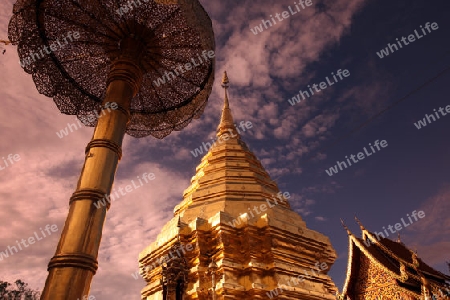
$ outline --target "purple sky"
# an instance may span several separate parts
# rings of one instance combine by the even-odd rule
[[[143,173],[155,173],[155,179],[113,202],[107,215],[99,256],[99,270],[93,281],[91,292],[97,299],[140,299],[140,291],[146,283],[140,278],[136,280],[130,275],[138,270],[138,253],[151,243],[172,215],[174,206],[180,202],[200,159],[189,152],[214,137],[223,101],[220,80],[225,69],[230,79],[230,103],[235,121],[252,121],[253,128],[241,136],[261,161],[280,189],[291,194],[290,205],[303,217],[308,227],[328,235],[339,257],[329,273],[341,290],[346,270],[348,239],[338,219],[343,218],[354,233],[359,235],[359,229],[353,219],[356,214],[369,230],[379,232],[389,225],[394,225],[413,211],[424,210],[425,217],[400,231],[402,241],[419,255],[427,263],[441,271],[447,271],[445,261],[450,259],[450,185],[449,134],[450,116],[442,116],[419,130],[413,124],[435,110],[450,105],[449,72],[444,73],[418,91],[420,86],[450,67],[449,17],[450,2],[443,0],[426,2],[415,0],[381,1],[346,0],[312,1],[313,5],[255,35],[250,29],[260,25],[262,19],[287,10],[295,1],[273,2],[233,1],[201,1],[212,18],[216,39],[216,82],[204,115],[180,132],[175,132],[161,141],[151,137],[136,139],[126,136],[114,188],[124,187]],[[59,231],[0,262],[0,279],[12,282],[19,278],[37,289],[43,288],[47,273],[47,263],[54,253],[68,210],[68,201],[74,190],[84,160],[84,149],[92,134],[93,128],[81,128],[61,139],[55,134],[75,121],[75,117],[60,114],[52,100],[38,93],[31,77],[21,69],[15,46],[2,47],[8,51],[0,57],[0,88],[2,92],[0,115],[0,157],[17,154],[21,159],[0,172],[0,252],[20,240],[40,233],[40,227],[56,224]],[[351,75],[292,107],[287,101],[309,86],[324,81],[339,69],[348,69]],[[397,39],[412,34],[427,22],[437,22],[439,28],[381,59],[376,53]],[[330,177],[325,171],[352,154],[356,155],[376,140],[387,140],[388,146]],[[13,0],[3,0],[0,4],[0,39],[7,39],[7,26],[12,13]],[[363,127],[374,115],[395,104]],[[413,91],[414,93],[396,104],[399,99]]]

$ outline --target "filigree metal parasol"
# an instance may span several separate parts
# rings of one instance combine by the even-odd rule
[[[85,162],[75,191],[70,199],[69,213],[56,251],[48,266],[49,273],[41,299],[46,300],[62,300],[82,298],[89,295],[90,283],[98,268],[97,258],[106,212],[110,205],[109,197],[118,163],[122,155],[122,143],[125,133],[135,137],[153,136],[159,138],[167,136],[171,131],[183,129],[192,119],[201,115],[212,88],[214,69],[214,37],[210,18],[196,0],[18,0],[13,9],[14,13],[9,25],[9,40],[17,46],[21,65],[27,73],[31,74],[39,92],[53,99],[62,113],[76,115],[86,125],[95,127],[93,137],[86,148]],[[92,111],[103,113],[97,118],[92,118]]]
[[[20,59],[25,62],[24,70],[31,74],[39,92],[53,99],[62,113],[77,116],[86,126],[96,126],[96,120],[90,122],[86,116],[99,109],[105,96],[108,76],[111,69],[111,63],[121,54],[124,40],[131,37],[137,38],[144,48],[140,62],[143,73],[142,83],[138,92],[132,99],[130,108],[131,118],[126,133],[135,137],[142,137],[150,135],[160,138],[167,136],[172,130],[181,130],[194,118],[201,116],[212,87],[214,59],[204,55],[204,51],[214,50],[214,41],[210,19],[197,1],[161,1],[137,0],[129,1],[107,0],[98,1],[86,0],[19,0],[14,6],[14,14],[9,25],[9,39],[17,45]],[[54,51],[42,51],[45,55],[39,59],[32,53],[40,55],[39,51],[58,42],[63,46]],[[191,63],[192,69],[182,73],[178,67]],[[80,34],[78,39],[67,37],[70,32]],[[164,78],[167,82],[158,86],[158,78]],[[169,75],[170,80],[164,76],[166,72],[172,72],[175,76]]]

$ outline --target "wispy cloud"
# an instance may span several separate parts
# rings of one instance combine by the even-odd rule
[[[448,238],[450,235],[450,220],[448,216],[450,209],[450,184],[441,189],[436,195],[426,200],[418,210],[421,210],[425,212],[425,217],[411,227],[406,228],[407,234],[404,239],[405,243],[413,249],[417,249],[419,257],[423,259],[427,263],[432,265],[445,261],[449,261],[450,245]]]

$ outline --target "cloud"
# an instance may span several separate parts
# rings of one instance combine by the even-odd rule
[[[302,131],[303,134],[305,138],[316,137],[320,135],[322,135],[329,132],[329,128],[333,126],[335,122],[338,118],[338,114],[334,114],[330,113],[331,114],[320,114],[303,126]]]
[[[406,228],[407,235],[401,239],[412,249],[417,249],[419,257],[428,264],[432,265],[441,264],[446,261],[450,260],[448,253],[450,253],[450,241],[447,240],[450,235],[450,220],[448,216],[450,209],[450,183],[441,189],[436,195],[427,199],[417,211],[424,210],[425,217]]]
[[[297,127],[309,118],[316,105],[315,101],[309,101],[305,110],[300,112],[295,109],[289,109],[286,100],[279,96],[284,92],[278,88],[278,84],[293,92],[308,84],[315,74],[309,70],[305,72],[308,64],[318,60],[321,54],[333,46],[346,34],[353,15],[362,7],[364,1],[355,0],[351,1],[327,1],[324,9],[320,9],[314,5],[305,9],[287,20],[267,29],[262,34],[254,35],[249,28],[260,23],[262,18],[268,19],[269,15],[289,9],[278,3],[273,3],[262,5],[255,5],[250,1],[241,1],[235,6],[223,3],[205,4],[206,8],[217,12],[217,6],[221,7],[226,14],[222,13],[215,25],[227,23],[227,30],[219,30],[216,34],[218,40],[224,40],[223,50],[218,57],[219,74],[224,70],[228,71],[231,87],[239,87],[243,94],[239,94],[239,100],[230,96],[231,102],[244,101],[247,113],[254,116],[256,124],[260,119],[267,120],[271,126],[259,126],[267,130],[261,134],[266,137],[273,136],[280,139],[287,139],[296,131]],[[217,84],[212,98],[222,95],[221,88]],[[282,112],[276,121],[275,116],[277,112]],[[280,100],[284,101],[284,107],[280,108]],[[260,104],[268,99],[269,104]]]
[[[313,207],[316,202],[316,201],[310,198],[296,193],[292,193],[290,198],[289,201],[290,204],[292,209],[303,217],[306,217],[313,213],[312,207]]]

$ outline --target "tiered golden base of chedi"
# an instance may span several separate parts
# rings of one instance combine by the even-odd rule
[[[223,83],[225,90],[225,103],[217,133],[218,140],[203,158],[189,187],[184,192],[183,201],[174,209],[174,218],[165,225],[155,242],[141,252],[139,259],[141,272],[148,285],[142,290],[142,299],[218,299],[290,299],[335,299],[336,288],[327,273],[337,256],[327,237],[307,228],[301,217],[291,209],[289,203],[282,195],[288,197],[289,193],[281,193],[255,156],[241,139],[235,127],[228,102],[228,79],[225,73]],[[327,266],[321,270],[318,266]]]
[[[349,236],[349,254],[347,272],[347,276],[342,293],[338,299],[365,300],[377,300],[381,299],[388,300],[450,300],[450,277],[432,268],[426,264],[412,251],[405,246],[400,240],[394,241],[383,237],[383,233],[374,234],[366,230],[362,224],[357,220],[362,231],[362,238],[356,238],[344,224]]]

